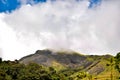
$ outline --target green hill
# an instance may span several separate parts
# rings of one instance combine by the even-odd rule
[[[72,70],[71,73],[73,70],[73,73],[69,74],[69,76],[74,77],[76,77],[79,73],[84,72],[88,75],[88,74],[93,76],[92,77],[97,79],[98,78],[100,80],[105,80],[110,78],[111,72],[110,59],[115,57],[108,55],[85,55],[75,52],[68,52],[62,51],[56,52],[49,50],[39,50],[34,54],[32,54],[24,57],[20,59],[20,63],[28,64],[28,63],[32,62],[40,64],[47,66],[49,66],[54,67],[56,71],[61,71],[62,73],[66,73],[67,71]],[[118,77],[119,76],[116,70],[113,68],[113,70],[112,70],[114,78]],[[111,66],[113,67],[115,66]]]
[[[0,80],[120,80],[120,53],[118,53],[115,57],[110,55],[86,55],[80,54],[76,52],[59,51],[57,52],[49,50],[39,50],[34,53],[36,54],[32,54],[24,57],[19,60],[11,61],[2,61],[2,58],[0,58]]]

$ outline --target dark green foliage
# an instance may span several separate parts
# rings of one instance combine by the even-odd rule
[[[53,67],[49,67],[41,65],[34,63],[30,63],[26,65],[24,64],[18,63],[20,62],[16,60],[14,61],[2,61],[0,65],[0,80],[72,80],[75,78],[69,77],[74,74],[74,73],[79,71],[79,69],[71,69],[69,68],[65,70],[59,71],[57,72]],[[81,79],[87,76],[85,75],[87,74],[80,73],[80,74],[75,77],[79,77]]]
[[[30,63],[27,65],[22,64],[17,61],[18,62],[14,61],[3,61],[2,63],[1,61],[0,68],[0,80],[66,80],[66,79],[65,75],[61,73],[57,73],[53,67],[48,67],[34,63]]]
[[[0,64],[2,62],[2,58],[0,56]]]
[[[116,54],[118,55],[115,56],[115,62],[116,68],[119,72],[120,74],[120,52]]]

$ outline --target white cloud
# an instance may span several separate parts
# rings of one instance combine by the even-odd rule
[[[0,14],[4,17],[0,17],[0,28],[0,44],[2,44],[0,47],[2,51],[4,60],[5,59],[11,59],[20,58],[25,55],[32,53],[38,49],[42,49],[47,48],[59,50],[62,49],[66,49],[64,50],[70,49],[84,53],[88,54],[93,53],[102,54],[106,53],[110,53],[114,54],[119,51],[120,45],[119,46],[120,38],[119,36],[120,30],[119,24],[120,18],[119,19],[120,13],[120,9],[119,11],[120,5],[119,7],[120,2],[119,0],[112,2],[114,1],[103,1],[101,5],[101,6],[98,7],[93,9],[88,9],[88,1],[86,0],[78,2],[70,1],[62,1],[58,0],[60,1],[52,2],[48,1],[48,2],[31,6],[29,5],[24,5],[18,10],[17,10],[10,14]]]

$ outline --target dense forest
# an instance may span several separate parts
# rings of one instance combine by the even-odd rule
[[[109,78],[107,79],[107,77],[103,79],[102,78],[104,76],[101,76],[101,79],[100,78],[99,76],[93,75],[83,70],[80,69],[82,68],[67,68],[59,70],[56,70],[56,68],[52,66],[48,66],[40,64],[39,64],[32,62],[28,64],[24,64],[19,62],[19,60],[11,61],[3,61],[1,57],[0,60],[0,80],[115,80],[120,80],[120,75],[119,77],[120,71],[120,53],[119,53],[114,57],[109,59],[109,63],[106,64],[107,67],[105,68],[109,68],[110,71]],[[114,71],[117,71],[117,77],[115,77]],[[107,72],[106,74],[108,74]]]

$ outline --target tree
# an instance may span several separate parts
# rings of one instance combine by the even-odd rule
[[[110,62],[106,65],[109,66],[110,66],[111,71],[110,78],[111,76],[111,80],[113,80],[113,68],[115,64],[113,56],[111,59],[110,57]]]
[[[2,58],[0,56],[0,63],[2,63]]]
[[[111,80],[113,80],[113,72],[114,60],[115,59],[111,58],[110,61],[111,73]]]
[[[118,55],[115,56],[115,67],[118,71],[120,74],[120,52],[116,54]]]

